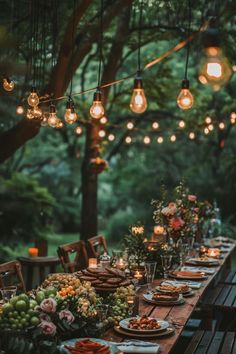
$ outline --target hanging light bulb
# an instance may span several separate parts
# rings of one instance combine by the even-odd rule
[[[38,106],[39,102],[39,98],[37,94],[36,87],[32,86],[31,90],[30,95],[29,95],[27,100],[29,105],[32,107]]]
[[[138,70],[134,81],[134,85],[133,92],[131,98],[130,104],[130,108],[134,113],[138,113],[139,114],[145,112],[147,108],[147,102],[144,91],[143,87],[143,83],[140,70]]]
[[[105,116],[101,118],[100,121],[101,124],[106,124],[108,120]]]
[[[194,100],[192,95],[189,89],[189,80],[185,79],[182,82],[182,87],[180,92],[177,98],[177,104],[179,107],[180,108],[186,110],[186,109],[190,109],[193,105]]]
[[[81,127],[79,126],[78,125],[75,129],[75,133],[78,135],[81,135],[83,131]]]
[[[48,119],[48,125],[52,127],[52,128],[56,128],[58,124],[58,118],[56,114],[56,109],[54,104],[50,104],[50,111]]]
[[[174,135],[171,135],[170,140],[171,142],[175,142],[176,140],[176,135],[172,134]]]
[[[220,122],[219,124],[219,128],[220,130],[224,130],[225,129],[225,125],[224,122]]]
[[[159,137],[158,136],[157,141],[159,144],[163,143],[164,140],[163,137]]]
[[[94,95],[93,103],[90,109],[90,113],[91,117],[95,119],[99,119],[103,117],[105,112],[102,102],[102,93],[99,87],[98,86]]]
[[[18,115],[22,115],[24,112],[24,108],[20,103],[16,108],[16,112]]]
[[[34,118],[39,119],[42,117],[42,111],[38,106],[34,106],[36,107],[33,107],[32,111],[34,116]]]
[[[31,119],[29,120],[34,119],[33,109],[29,108],[28,110],[27,108],[27,114],[26,115],[27,119]]]
[[[214,129],[214,125],[213,124],[209,124],[208,127],[209,131],[213,131]]]
[[[231,77],[232,73],[232,68],[227,59],[223,54],[220,46],[219,33],[216,27],[213,18],[210,23],[209,27],[205,33],[203,39],[203,41],[205,56],[202,61],[199,76],[199,81],[203,84],[207,84],[211,86],[215,92],[217,91],[229,81]]]
[[[55,127],[56,129],[60,129],[64,127],[64,124],[61,119],[57,118],[57,122]]]
[[[181,129],[185,127],[185,123],[182,119],[180,122],[179,120],[178,126],[179,124],[179,128],[181,128]]]
[[[8,78],[4,78],[3,81],[3,87],[5,91],[10,92],[14,90],[15,85],[14,81]]]
[[[207,135],[209,134],[209,130],[206,126],[204,129],[204,134]]]
[[[189,138],[190,140],[194,140],[195,138],[195,133],[194,132],[190,132],[189,134]]]
[[[145,136],[143,140],[144,144],[147,144],[145,145],[150,144],[151,140],[149,136]]]
[[[46,115],[43,115],[41,122],[41,126],[43,126],[43,127],[48,125],[48,119]]]
[[[106,135],[106,134],[105,130],[100,130],[98,133],[98,134],[100,138],[104,138]]]
[[[152,128],[156,130],[157,129],[159,128],[159,123],[157,122],[153,122],[152,127]]]
[[[109,134],[108,137],[109,142],[110,141],[114,141],[115,139],[115,135],[113,134]]]
[[[230,115],[230,122],[232,125],[236,123],[236,113],[234,112],[233,111]]]
[[[69,98],[66,105],[66,111],[64,117],[65,121],[69,124],[71,124],[75,123],[78,119],[78,117],[76,113],[74,107],[74,103],[70,96]]]
[[[212,120],[210,117],[206,117],[205,119],[205,123],[208,124],[209,124],[213,121]]]
[[[134,127],[134,126],[133,122],[128,122],[127,124],[127,128],[128,130],[132,130]]]
[[[132,138],[129,136],[128,136],[125,138],[125,142],[128,144],[130,144],[132,142]]]

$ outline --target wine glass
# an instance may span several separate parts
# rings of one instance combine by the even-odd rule
[[[157,262],[145,262],[145,268],[147,281],[148,289],[151,293],[152,289],[151,284],[153,283],[155,275],[156,270]]]
[[[190,246],[186,243],[183,243],[180,248],[179,252],[180,262],[180,263],[181,268],[184,264],[188,253],[189,247]]]
[[[168,276],[167,271],[168,270],[171,268],[172,262],[172,255],[170,255],[164,254],[166,255],[161,255],[161,260],[164,273],[164,278],[165,280]]]

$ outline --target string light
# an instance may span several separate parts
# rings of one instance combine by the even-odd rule
[[[189,138],[190,140],[194,140],[195,138],[195,133],[194,132],[190,132],[189,134]]]
[[[110,141],[114,141],[115,139],[115,135],[113,134],[109,134],[108,137],[109,142]]]
[[[32,114],[33,112],[34,118],[38,119],[42,117],[42,111],[38,106],[34,106],[36,107],[33,107]]]
[[[236,113],[234,112],[233,111],[230,115],[230,121],[232,125],[236,123]]]
[[[220,122],[219,124],[219,128],[220,130],[224,130],[225,129],[225,125],[224,122]]]
[[[50,106],[50,110],[49,114],[48,121],[47,121],[49,126],[53,127],[51,128],[56,128],[59,122],[59,119],[56,114],[56,109],[55,105],[51,103]]]
[[[162,144],[164,140],[163,137],[158,137],[157,139],[157,143],[161,144],[161,142]]]
[[[206,124],[210,124],[212,121],[212,120],[209,116],[205,118],[205,122]]]
[[[101,124],[105,124],[109,121],[108,120],[105,116],[101,118],[100,121]]]
[[[182,87],[180,92],[177,98],[177,103],[180,109],[186,110],[192,108],[194,100],[192,95],[189,89],[189,80],[186,79],[182,81]]]
[[[69,96],[66,106],[66,111],[64,116],[64,120],[69,124],[71,124],[75,123],[78,119],[78,117],[75,111],[74,107],[74,103],[71,97]]]
[[[4,78],[3,81],[3,87],[5,91],[10,92],[14,90],[15,85],[14,81],[8,78]]]
[[[159,123],[157,122],[153,122],[152,124],[152,128],[156,130],[159,128]]]
[[[151,140],[149,136],[145,136],[143,140],[144,144],[147,144],[145,145],[150,144]]]
[[[214,125],[213,124],[209,124],[208,127],[209,131],[213,131],[214,129]]]
[[[38,106],[39,102],[39,99],[36,88],[35,86],[32,86],[30,94],[28,97],[27,101],[30,106],[33,107],[34,107]]]
[[[209,134],[209,130],[206,126],[204,129],[204,134],[207,135]]]
[[[180,120],[178,124],[180,128],[184,128],[186,124],[185,123],[182,119],[181,122]]]
[[[30,108],[28,109],[27,110],[27,114],[26,115],[27,119],[31,119],[29,120],[34,119],[33,111],[34,110]]]
[[[64,127],[64,124],[61,119],[58,118],[55,128],[58,129],[60,129]]]
[[[134,81],[134,85],[133,92],[131,98],[130,105],[130,109],[135,113],[139,114],[145,112],[147,108],[147,102],[144,91],[143,87],[143,83],[141,75],[141,71],[137,71],[137,73]]]
[[[236,72],[236,65],[233,65],[232,68],[233,71]]]
[[[100,138],[104,138],[106,135],[106,134],[105,130],[100,130],[98,133],[98,134]]]
[[[19,104],[16,108],[16,112],[19,116],[20,115],[24,114],[24,107],[23,106]]]
[[[205,55],[202,61],[201,66],[200,72],[199,79],[202,84],[207,84],[211,86],[214,91],[218,91],[221,87],[227,83],[231,77],[232,73],[231,67],[227,59],[223,54],[221,49],[219,45],[219,34],[217,29],[215,26],[215,20],[212,19],[208,28],[203,38],[204,52]]]
[[[90,113],[91,117],[95,119],[99,119],[103,117],[105,113],[105,111],[102,102],[102,94],[100,88],[98,87],[95,92],[94,94],[93,103],[90,109]]]
[[[176,135],[172,134],[174,135],[171,135],[170,140],[171,142],[175,142],[176,140]]]
[[[127,128],[128,130],[132,130],[134,127],[134,126],[133,122],[128,122],[127,124]]]
[[[41,121],[41,126],[43,126],[44,127],[48,125],[48,118],[44,115]]]
[[[128,135],[125,139],[125,141],[127,144],[131,144],[132,140],[133,139],[129,136]]]
[[[83,131],[83,130],[80,126],[76,126],[78,127],[75,127],[75,132],[77,135],[81,135]]]

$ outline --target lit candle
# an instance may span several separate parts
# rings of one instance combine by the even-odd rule
[[[89,258],[89,268],[97,268],[97,259],[95,258]]]
[[[123,268],[125,267],[125,263],[123,259],[124,258],[118,258],[116,262],[116,268],[124,269]]]
[[[159,225],[155,225],[154,228],[154,234],[157,235],[163,235],[164,233],[164,227],[163,227]]]
[[[143,278],[143,275],[137,270],[136,272],[135,270],[134,279],[135,277],[138,281],[139,280]]]
[[[32,257],[38,257],[38,252],[39,252],[38,248],[29,248],[28,251],[29,256]]]

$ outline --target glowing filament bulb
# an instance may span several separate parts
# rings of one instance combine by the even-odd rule
[[[149,136],[145,136],[143,140],[144,144],[147,144],[145,145],[150,144],[151,140]]]
[[[156,130],[157,129],[159,128],[159,123],[157,122],[153,122],[152,127],[152,128]]]
[[[209,124],[208,127],[209,131],[213,131],[214,129],[214,125],[213,124]]]
[[[95,119],[99,119],[103,117],[105,112],[102,102],[102,94],[99,88],[97,88],[96,93],[95,91],[94,96],[93,103],[90,109],[90,113],[91,117]]]
[[[205,120],[206,124],[210,124],[212,121],[213,120],[209,117],[206,117]]]
[[[104,138],[106,136],[106,132],[104,130],[100,130],[98,134],[100,138]]]
[[[56,128],[58,124],[58,120],[59,120],[56,114],[56,110],[55,105],[51,104],[50,107],[50,111],[48,119],[48,125],[52,127],[52,128]]]
[[[130,144],[132,142],[132,138],[129,136],[128,136],[125,138],[125,142],[128,144]]]
[[[209,130],[206,126],[206,128],[204,128],[204,134],[207,135],[209,134]]]
[[[235,124],[236,122],[236,113],[234,112],[232,112],[230,116],[230,120],[231,124]]]
[[[163,137],[159,137],[158,136],[157,141],[159,144],[163,143],[163,139],[164,141]]]
[[[173,135],[171,135],[170,140],[171,142],[175,142],[176,141],[176,137],[173,133]]]
[[[14,90],[15,85],[14,81],[8,78],[4,78],[3,81],[3,86],[4,90],[10,92]]]
[[[22,115],[24,112],[24,107],[22,105],[18,105],[16,108],[16,112],[18,115]]]
[[[101,125],[102,124],[106,124],[108,120],[106,117],[102,117],[100,120]]]
[[[135,127],[134,126],[133,122],[128,122],[127,125],[127,129],[131,130]]]
[[[130,108],[134,113],[138,113],[139,114],[145,112],[147,108],[147,102],[143,87],[143,83],[140,70],[138,71],[135,78],[134,82],[134,86],[133,91],[130,102]]]
[[[109,134],[108,137],[109,142],[110,141],[114,141],[115,139],[115,135],[113,134]]]
[[[29,95],[27,100],[29,105],[32,107],[34,107],[38,106],[39,102],[39,98],[37,94],[36,88],[33,86],[31,89],[30,95]]]
[[[194,132],[190,132],[189,134],[189,138],[190,140],[194,140],[195,138],[195,133]]]
[[[56,129],[60,129],[64,127],[64,124],[61,119],[57,118],[57,122],[55,127]]]
[[[71,124],[75,123],[78,119],[78,117],[76,113],[74,108],[74,104],[73,100],[69,97],[69,98],[66,105],[66,111],[64,117],[65,121],[69,124]]]
[[[177,104],[179,107],[180,108],[184,110],[189,109],[193,106],[193,104],[194,100],[192,95],[189,89],[189,81],[187,80],[183,80],[182,83],[182,87],[180,92],[177,98]]]
[[[219,124],[219,128],[220,130],[224,130],[225,129],[225,125],[224,122],[220,122]]]
[[[185,126],[185,122],[182,120],[178,122],[180,123],[178,124],[180,128],[184,128]]]
[[[75,133],[78,135],[81,135],[83,131],[81,127],[79,126],[78,125],[75,129]]]
[[[34,106],[36,107],[33,107],[32,111],[34,116],[34,118],[38,119],[42,117],[42,111],[38,106]]]

